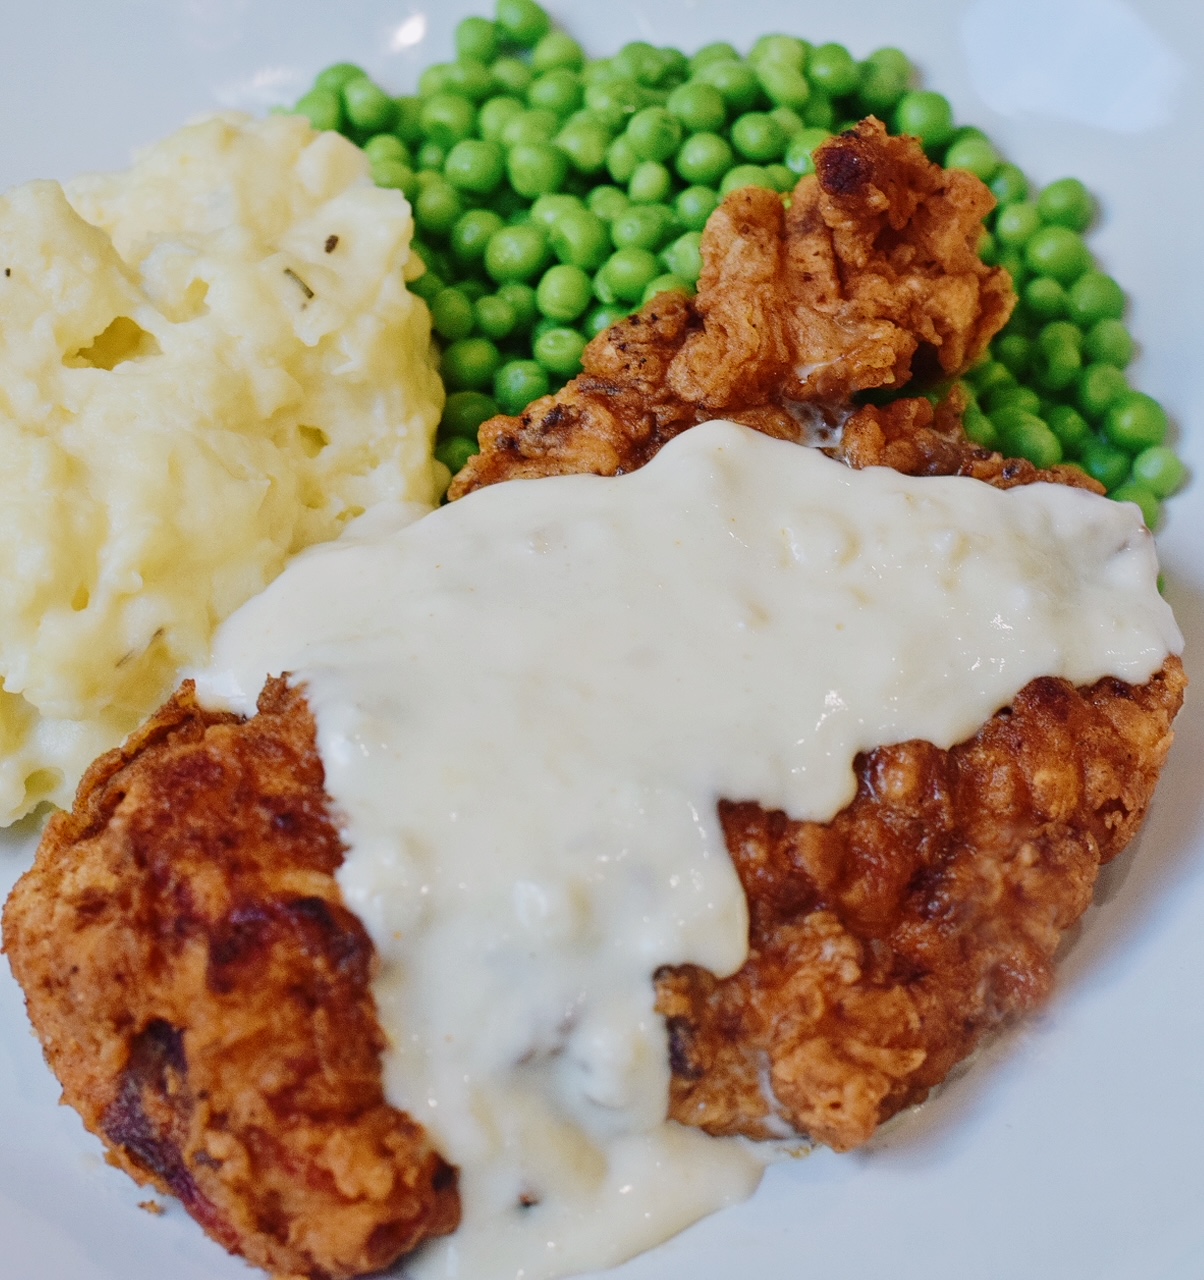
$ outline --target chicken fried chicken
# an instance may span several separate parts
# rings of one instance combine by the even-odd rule
[[[187,684],[123,748],[98,759],[81,782],[74,810],[50,819],[34,868],[16,886],[3,912],[4,948],[65,1099],[107,1146],[110,1161],[140,1181],[175,1196],[218,1243],[272,1272],[335,1280],[381,1269],[428,1236],[452,1231],[460,1218],[455,1173],[432,1148],[421,1128],[384,1100],[380,1061],[384,1041],[370,988],[376,953],[359,920],[344,907],[334,876],[344,851],[329,814],[311,715],[300,693],[275,680],[266,686],[253,721],[201,710]]]
[[[481,451],[453,481],[452,498],[500,479],[585,471],[612,475],[638,468],[681,429],[721,416],[783,438],[806,439],[819,426],[844,422],[856,391],[903,388],[916,377],[955,377],[978,358],[1009,316],[1015,301],[1007,272],[986,267],[976,255],[984,216],[995,203],[984,185],[970,174],[929,164],[915,139],[888,136],[880,123],[870,118],[816,151],[816,174],[800,181],[788,210],[775,193],[752,187],[732,193],[710,219],[702,242],[703,268],[696,299],[661,294],[635,316],[597,337],[585,351],[583,372],[558,395],[534,402],[519,419],[498,417],[481,427]]]
[[[375,957],[365,931],[343,904],[333,875],[342,858],[304,692],[272,680],[249,721],[200,709],[188,685],[123,749],[101,759],[83,780],[73,813],[53,818],[35,860],[4,909],[4,945],[65,1098],[132,1176],[175,1194],[218,1241],[262,1266],[324,1280],[376,1270],[459,1219],[455,1176],[413,1122],[384,1101],[380,1063],[383,1040],[369,986]],[[1186,680],[1173,657],[1140,688],[1110,678],[1079,690],[1056,678],[1036,679],[968,741],[945,752],[923,741],[886,745],[856,760],[857,797],[829,823],[799,822],[738,795],[719,802],[719,817],[750,907],[749,960],[728,979],[688,965],[649,974],[670,1033],[672,1117],[715,1134],[804,1135],[844,1151],[865,1141],[885,1118],[923,1097],[994,1028],[1047,995],[1058,941],[1088,906],[1099,867],[1129,842],[1150,801]],[[482,451],[454,481],[451,497],[505,479],[580,472],[615,475],[641,467],[678,432],[721,415],[782,438],[824,444],[851,466],[885,465],[913,475],[963,475],[1004,488],[1040,479],[1100,489],[1075,467],[1043,472],[972,445],[961,430],[957,392],[936,407],[917,395],[880,406],[851,402],[857,391],[907,388],[964,372],[1006,320],[1014,300],[1006,273],[985,268],[975,250],[991,197],[975,178],[929,165],[918,146],[869,121],[821,148],[787,211],[774,193],[736,191],[708,223],[698,298],[664,295],[589,345],[582,375],[517,418],[495,418],[481,429]]]

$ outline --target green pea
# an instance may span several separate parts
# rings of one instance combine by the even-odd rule
[[[429,185],[419,193],[414,203],[414,215],[416,224],[421,231],[434,235],[444,235],[451,230],[464,211],[463,204],[456,190],[443,180]]]
[[[331,65],[320,72],[316,78],[314,87],[318,89],[340,93],[344,85],[352,80],[366,78],[366,72],[356,64],[348,62],[342,62]]]
[[[553,145],[544,143],[518,145],[511,148],[506,159],[507,174],[511,185],[517,193],[532,200],[539,195],[559,191],[567,177],[568,161],[564,153]]]
[[[1171,449],[1162,445],[1154,445],[1143,450],[1133,459],[1132,472],[1134,480],[1142,484],[1157,498],[1162,499],[1170,496],[1182,485],[1187,476],[1187,468]]]
[[[1089,359],[1115,366],[1122,369],[1130,363],[1135,353],[1135,344],[1124,323],[1119,320],[1106,318],[1096,322],[1085,335],[1084,350]]]
[[[776,191],[776,186],[762,167],[753,165],[740,165],[730,170],[720,185],[720,196],[725,197],[735,190],[748,187],[758,187]]]
[[[628,119],[644,105],[644,96],[640,88],[634,81],[620,80],[614,81],[596,82],[587,86],[585,93],[585,105],[605,122],[608,128],[616,131],[624,128]]]
[[[538,313],[535,291],[531,286],[513,279],[501,285],[496,294],[512,306],[516,315],[516,330],[523,331],[530,329]]]
[[[725,99],[714,86],[701,82],[692,82],[681,85],[671,93],[666,103],[666,108],[681,124],[688,133],[716,133],[726,125],[727,109]]]
[[[999,433],[989,417],[972,406],[965,411],[962,424],[966,435],[974,443],[986,449],[997,450],[999,446]]]
[[[545,110],[527,110],[520,116],[514,117],[503,128],[501,142],[508,147],[549,143],[559,131],[561,127],[559,117],[553,112]]]
[[[994,234],[1001,244],[1011,247],[1022,247],[1041,227],[1040,216],[1035,205],[1029,202],[1017,202],[1002,207],[997,214],[994,230]]]
[[[536,360],[549,374],[572,377],[581,371],[582,356],[586,344],[584,336],[573,328],[555,327],[546,330],[537,337],[533,346],[533,353]]]
[[[584,208],[564,213],[551,229],[551,246],[560,262],[590,271],[597,270],[611,253],[611,237],[606,224],[601,218]]]
[[[1111,491],[1123,484],[1130,472],[1131,458],[1128,453],[1096,437],[1092,437],[1081,448],[1079,460],[1084,470]]]
[[[492,142],[502,142],[504,131],[510,123],[523,115],[525,110],[522,102],[516,97],[505,95],[492,97],[482,105],[477,116],[477,131],[484,140]]]
[[[343,112],[341,95],[333,89],[319,87],[312,90],[303,96],[293,108],[296,113],[306,117],[315,130],[336,132],[341,129],[343,121]]]
[[[991,358],[974,367],[966,377],[981,397],[998,387],[1015,385],[1016,380],[1013,374],[1001,363]]]
[[[663,107],[648,107],[634,114],[628,122],[625,135],[637,157],[642,161],[662,161],[672,156],[681,144],[682,126],[673,114]]]
[[[583,87],[579,74],[566,68],[562,67],[545,73],[534,80],[528,91],[528,101],[532,108],[549,110],[561,117],[566,116],[581,106],[583,99]]]
[[[528,405],[548,394],[550,389],[547,371],[535,360],[514,360],[506,363],[496,373],[493,386],[494,396],[502,412],[510,416],[520,416]]]
[[[1009,205],[1026,200],[1029,192],[1028,180],[1018,167],[1008,162],[999,166],[990,179],[988,184],[1000,205]]]
[[[787,64],[767,61],[761,63],[756,70],[757,81],[764,94],[775,107],[783,107],[798,111],[804,109],[813,95],[811,84],[801,71]]]
[[[729,110],[738,113],[754,108],[760,96],[761,86],[756,71],[742,61],[710,61],[694,72],[696,80],[714,86],[723,97]],[[796,104],[788,101],[776,104],[792,106]]]
[[[578,173],[588,175],[599,173],[605,165],[607,150],[611,140],[609,133],[600,123],[584,120],[578,120],[567,124],[554,140],[556,146],[566,154],[574,170]]]
[[[484,195],[491,193],[500,185],[505,171],[505,154],[497,143],[474,139],[466,139],[456,144],[448,154],[444,164],[443,174],[451,184],[459,190]]]
[[[737,117],[732,126],[731,136],[734,149],[749,162],[764,164],[780,160],[786,148],[786,137],[778,122],[769,115],[761,112],[749,112]]]
[[[440,434],[464,437],[475,441],[480,425],[498,414],[498,404],[493,398],[478,391],[457,391],[448,396],[439,427]]]
[[[541,272],[546,263],[548,255],[548,238],[542,227],[530,222],[517,226],[507,226],[497,231],[489,240],[484,257],[485,270],[492,279],[500,283],[529,280]]]
[[[641,305],[646,305],[657,295],[663,293],[681,293],[689,296],[693,296],[693,290],[689,283],[672,273],[667,273],[656,277],[646,286],[641,298]]]
[[[550,31],[551,23],[548,14],[535,0],[497,0],[496,10],[497,24],[504,38],[523,48],[533,48]]]
[[[454,476],[466,465],[469,459],[480,452],[479,446],[473,441],[461,436],[449,436],[437,442],[434,451],[435,458],[449,469]]]
[[[481,103],[497,91],[498,85],[489,68],[482,62],[462,59],[448,65],[444,85],[444,91],[459,93],[474,103]]]
[[[633,204],[628,210],[615,219],[610,228],[610,235],[616,249],[635,248],[657,251],[661,246],[674,223],[672,211],[662,205],[656,204],[641,205]]]
[[[634,41],[624,45],[614,59],[616,68],[643,86],[652,87],[660,84],[668,69],[666,61],[660,51],[650,44],[642,41]]]
[[[1028,339],[1018,334],[1006,334],[996,341],[994,349],[997,358],[1019,378],[1023,376],[1032,359],[1031,343]]]
[[[1103,319],[1119,319],[1123,317],[1126,299],[1120,285],[1112,278],[1098,271],[1085,271],[1074,283],[1068,293],[1068,310],[1070,318],[1080,325],[1089,326]]]
[[[684,142],[677,156],[676,168],[683,181],[693,185],[716,186],[735,161],[731,145],[721,136],[714,133],[701,132],[693,135]]]
[[[815,48],[807,60],[806,75],[812,83],[834,98],[846,96],[859,86],[860,76],[857,64],[845,46],[835,43],[828,43]]]
[[[669,272],[691,285],[698,281],[702,269],[701,234],[696,231],[689,231],[679,237],[664,250],[662,259]]]
[[[1062,285],[1052,278],[1044,276],[1037,276],[1025,284],[1022,295],[1024,305],[1028,312],[1040,321],[1058,320],[1065,316],[1067,311],[1067,297]]]
[[[613,141],[607,151],[606,164],[607,170],[614,183],[624,185],[629,183],[640,161],[628,139],[623,135]]]
[[[617,187],[606,184],[601,184],[591,190],[586,199],[587,209],[606,222],[611,222],[630,206],[630,200],[626,193]]]
[[[363,145],[363,151],[372,164],[388,161],[409,165],[411,157],[407,147],[394,133],[381,133],[369,138]]]
[[[974,137],[968,137],[955,141],[949,148],[944,159],[944,166],[949,169],[961,169],[972,173],[983,181],[987,183],[998,169],[1001,162],[999,154],[991,143],[985,139]]]
[[[537,305],[541,314],[559,323],[569,323],[581,316],[588,308],[592,299],[592,283],[590,278],[581,268],[568,264],[558,264],[548,269],[541,279],[536,291]]]
[[[446,384],[453,390],[475,390],[480,391],[492,386],[494,376],[501,363],[501,357],[497,347],[492,341],[482,337],[469,337],[451,344],[443,354],[440,370]]]
[[[1127,379],[1121,370],[1111,364],[1091,363],[1084,368],[1077,381],[1075,391],[1076,404],[1087,418],[1093,421],[1100,420],[1111,406],[1130,390]]]
[[[779,124],[788,142],[806,127],[804,122],[795,110],[787,107],[776,107],[768,114]]]
[[[1165,411],[1157,401],[1144,393],[1129,391],[1116,399],[1108,408],[1104,416],[1103,431],[1112,443],[1133,453],[1162,444],[1169,429],[1169,423]]]
[[[497,59],[492,63],[490,70],[495,82],[507,93],[524,98],[534,77],[532,70],[526,63],[517,58],[505,56]]]
[[[993,417],[999,412],[1006,409],[1018,409],[1030,414],[1038,415],[1041,407],[1040,397],[1031,387],[1018,385],[1014,380],[1008,383],[1003,383],[987,388],[982,394],[982,401],[988,413]]]
[[[780,34],[768,34],[758,38],[749,52],[748,60],[754,67],[768,61],[791,66],[801,71],[805,64],[810,48],[804,41],[792,36]]]
[[[482,17],[467,17],[459,22],[455,30],[454,41],[458,57],[472,59],[485,63],[491,63],[498,55],[498,29],[494,23]]]
[[[826,129],[806,128],[789,140],[785,155],[785,164],[795,175],[804,176],[815,172],[813,154],[818,146],[832,136]]]
[[[817,128],[832,131],[836,122],[836,111],[831,99],[822,93],[813,92],[801,110],[805,125],[810,128]]]
[[[1090,425],[1074,408],[1068,405],[1062,404],[1051,406],[1046,417],[1047,423],[1062,444],[1065,453],[1076,456],[1080,454],[1089,441],[1094,438]]]
[[[425,98],[446,92],[449,87],[449,74],[450,64],[434,64],[425,68],[420,75],[419,79],[418,88],[420,98]]]
[[[450,243],[452,254],[459,263],[466,265],[475,264],[483,258],[489,239],[504,226],[501,217],[493,211],[481,209],[467,211],[458,219],[451,232]]]
[[[392,128],[396,115],[396,108],[391,97],[365,75],[345,82],[341,90],[344,116],[351,126],[360,131],[375,133]]]
[[[950,141],[954,133],[952,107],[944,96],[932,91],[910,91],[899,100],[894,117],[894,131],[900,134],[912,135],[918,137],[927,150],[938,149]]]
[[[472,277],[457,281],[455,285],[474,305],[482,297],[489,293],[489,286],[483,279]]]
[[[445,280],[436,272],[429,268],[422,275],[408,284],[408,290],[416,296],[421,298],[429,305],[433,300],[446,286]]]
[[[625,307],[617,305],[599,305],[589,312],[583,324],[584,331],[587,338],[591,339],[625,319],[628,313]]]
[[[518,319],[515,309],[506,299],[495,294],[487,294],[473,302],[473,311],[476,328],[486,337],[496,342],[504,341],[517,329]]]
[[[383,188],[399,190],[409,199],[413,200],[419,192],[416,175],[408,165],[394,160],[380,160],[372,164],[372,178],[375,185]]]
[[[672,193],[673,181],[669,170],[662,164],[656,161],[646,160],[638,163],[628,183],[628,194],[633,203],[660,203],[666,201]]]
[[[714,42],[699,49],[689,60],[690,73],[695,74],[710,62],[721,61],[739,61],[740,57],[739,53],[729,42]]]
[[[988,231],[984,227],[980,234],[978,248],[978,256],[983,263],[989,266],[994,266],[998,264],[999,245],[992,233]]]
[[[1041,192],[1037,202],[1042,218],[1046,223],[1061,226],[1079,233],[1085,231],[1094,218],[1096,210],[1094,199],[1081,182],[1073,178],[1065,178],[1052,183]]]
[[[639,300],[648,283],[659,275],[659,264],[655,256],[649,250],[633,247],[617,249],[599,271],[599,277],[613,292],[616,299],[622,299],[633,303]]]
[[[1021,249],[1006,247],[1002,247],[998,254],[997,266],[1007,271],[1012,279],[1014,287],[1018,292],[1022,290],[1027,274],[1023,253]]]
[[[1033,273],[1049,275],[1065,285],[1077,280],[1091,265],[1091,255],[1080,235],[1064,227],[1054,225],[1043,227],[1032,234],[1025,243],[1024,250],[1025,263]]]
[[[695,185],[687,188],[678,195],[674,205],[674,210],[681,225],[690,231],[702,232],[709,217],[719,203],[719,197],[716,191],[702,185]]]
[[[409,147],[420,145],[422,138],[420,123],[422,100],[415,96],[406,95],[393,98],[396,117],[393,132]]]
[[[557,31],[549,31],[534,48],[532,56],[532,66],[537,73],[562,68],[577,72],[583,68],[585,61],[584,53],[580,44],[567,34]]]
[[[422,105],[419,122],[424,138],[449,151],[456,143],[472,136],[476,122],[476,112],[471,101],[459,94],[449,93],[439,93],[426,98]]]
[[[764,167],[766,174],[776,190],[784,194],[792,192],[797,184],[797,176],[789,168],[782,164],[770,164]]]
[[[1161,504],[1155,494],[1146,486],[1134,480],[1130,480],[1111,491],[1109,495],[1114,501],[1135,503],[1141,510],[1144,522],[1150,530],[1157,529],[1161,519]]]
[[[1026,458],[1042,469],[1052,467],[1062,460],[1062,448],[1058,439],[1045,422],[1034,415],[1016,411],[1004,411],[1012,415],[1005,426],[997,416],[992,419],[1001,432],[1006,449],[1014,455]]]
[[[540,224],[550,234],[553,227],[565,215],[583,208],[581,200],[573,195],[562,193],[553,193],[539,196],[531,206],[530,213],[532,220]]]
[[[897,48],[886,47],[872,52],[860,68],[857,90],[860,103],[868,113],[885,115],[891,112],[910,88],[913,77],[913,69],[910,61],[904,53]]]

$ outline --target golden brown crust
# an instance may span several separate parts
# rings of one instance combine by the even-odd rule
[[[4,946],[64,1098],[108,1147],[110,1160],[139,1180],[176,1195],[215,1240],[268,1270],[316,1277],[345,1278],[387,1266],[427,1236],[453,1230],[460,1216],[454,1173],[433,1150],[421,1128],[384,1101],[380,1062],[384,1042],[369,986],[376,955],[360,921],[344,907],[334,875],[344,851],[330,818],[311,716],[301,694],[273,680],[251,721],[200,709],[189,683],[121,749],[98,759],[81,783],[74,810],[51,818],[33,867],[15,888],[4,910]]]
[[[698,422],[724,416],[782,438],[803,439],[819,419],[842,418],[851,395],[872,388],[900,389],[913,378],[949,378],[967,369],[1007,320],[1015,300],[1006,271],[985,267],[975,252],[993,197],[975,177],[929,164],[915,139],[888,137],[880,122],[870,119],[819,148],[815,174],[800,181],[788,211],[775,193],[755,188],[734,191],[710,218],[702,242],[703,269],[696,299],[660,294],[639,313],[595,338],[584,352],[583,373],[555,396],[536,401],[518,418],[497,417],[481,427],[481,451],[453,481],[451,498],[504,479],[582,472],[615,475],[643,466],[667,440]],[[961,437],[960,447],[986,457]]]
[[[858,794],[830,824],[797,822],[748,802],[719,805],[727,843],[749,899],[750,959],[736,975],[722,980],[695,966],[665,969],[658,976],[658,1008],[669,1021],[673,1071],[671,1115],[713,1133],[769,1137],[795,1130],[842,1151],[866,1141],[881,1121],[924,1096],[1001,1021],[1039,1005],[1049,992],[1060,937],[1088,907],[1099,867],[1125,847],[1143,819],[1167,752],[1186,681],[1180,661],[1172,656],[1149,683],[1136,688],[1110,678],[1080,690],[1052,677],[1036,680],[967,742],[944,752],[922,741],[881,748],[857,759]]]

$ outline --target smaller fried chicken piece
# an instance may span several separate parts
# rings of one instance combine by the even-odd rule
[[[696,299],[661,294],[636,315],[598,336],[585,351],[583,372],[559,393],[534,402],[520,418],[497,417],[480,428],[481,451],[453,481],[451,498],[502,479],[585,472],[612,475],[641,467],[669,438],[700,422],[722,416],[782,438],[801,439],[824,417],[843,421],[851,395],[870,388],[901,388],[913,377],[955,377],[977,358],[1008,318],[1014,301],[1007,272],[985,266],[975,252],[993,198],[978,178],[929,163],[915,139],[888,137],[880,122],[870,119],[818,149],[815,174],[800,181],[788,211],[774,192],[753,188],[733,192],[710,218],[702,242],[703,270]]]
[[[1054,677],[1035,680],[968,741],[946,752],[922,741],[883,747],[857,759],[858,795],[830,824],[799,822],[747,802],[720,802],[720,822],[750,905],[750,954],[742,970],[723,980],[694,965],[663,969],[658,975],[658,1010],[668,1018],[672,1068],[671,1115],[710,1132],[764,1138],[798,1132],[843,1151],[867,1141],[881,1121],[925,1097],[992,1029],[1042,1003],[1052,983],[1054,955],[1064,932],[1088,908],[1099,868],[1126,846],[1143,819],[1167,752],[1186,681],[1180,661],[1172,657],[1149,682],[1136,688],[1110,677],[1082,690]]]
[[[175,1195],[218,1243],[272,1272],[335,1280],[384,1268],[428,1236],[452,1231],[460,1218],[455,1172],[434,1151],[421,1128],[384,1101],[380,1060],[384,1043],[369,985],[376,953],[359,920],[343,904],[334,875],[344,851],[330,818],[311,715],[302,695],[277,679],[264,688],[258,716],[249,721],[200,709],[188,682],[124,747],[97,760],[82,781],[74,810],[51,818],[32,870],[17,884],[4,910],[4,947],[65,1100],[106,1143],[111,1161],[142,1183]]]

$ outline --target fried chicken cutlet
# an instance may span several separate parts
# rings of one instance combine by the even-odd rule
[[[334,875],[344,851],[329,813],[311,715],[301,694],[279,680],[268,683],[253,721],[201,710],[187,684],[121,748],[98,759],[80,783],[74,810],[51,818],[33,870],[17,885],[4,910],[4,946],[64,1098],[107,1146],[109,1160],[141,1182],[176,1197],[217,1242],[273,1273],[337,1280],[381,1269],[428,1236],[454,1230],[460,1214],[454,1170],[435,1152],[420,1127],[384,1101],[380,1061],[384,1043],[369,985],[377,960],[361,922],[343,905]]]
[[[382,1037],[369,990],[372,944],[342,903],[333,874],[341,858],[303,692],[272,681],[250,721],[203,711],[187,686],[122,750],[100,760],[84,780],[73,813],[52,819],[33,867],[5,907],[4,945],[65,1096],[132,1175],[176,1194],[220,1243],[273,1270],[338,1278],[376,1269],[457,1222],[455,1178],[414,1123],[384,1103],[379,1061]],[[726,980],[689,965],[654,976],[671,1039],[671,1116],[716,1134],[805,1135],[843,1150],[861,1144],[888,1115],[921,1098],[993,1028],[1046,995],[1059,938],[1087,907],[1099,866],[1131,839],[1152,794],[1186,681],[1174,657],[1144,686],[1037,679],[967,742],[944,752],[922,741],[884,746],[856,760],[857,798],[829,823],[800,823],[735,796],[718,807],[729,850],[750,902],[750,958]],[[771,192],[735,192],[708,225],[699,298],[664,295],[589,346],[582,376],[517,419],[495,419],[482,429],[482,452],[457,479],[452,496],[504,479],[583,471],[614,475],[643,465],[677,432],[718,415],[800,442],[835,424],[842,432],[831,450],[852,466],[887,465],[910,474],[963,474],[1003,487],[1040,479],[1098,487],[1073,467],[1045,472],[972,446],[960,430],[956,397],[936,409],[918,396],[881,407],[851,405],[854,391],[961,373],[1005,321],[1013,301],[1006,276],[982,266],[973,250],[990,197],[975,179],[930,167],[917,146],[868,123],[823,147],[787,212]]]

